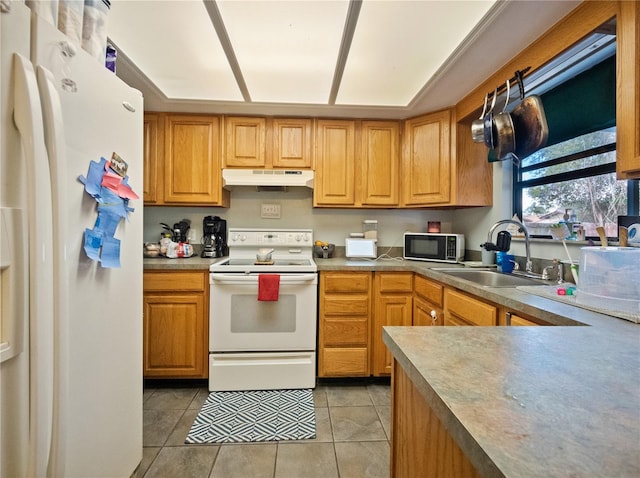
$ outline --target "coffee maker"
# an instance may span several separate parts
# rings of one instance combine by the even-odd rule
[[[228,254],[227,241],[227,230],[226,221],[217,216],[206,216],[203,220],[203,243],[204,247],[201,256],[205,258],[214,258],[226,256]]]

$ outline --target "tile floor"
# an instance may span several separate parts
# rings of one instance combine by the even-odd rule
[[[143,459],[133,478],[236,478],[315,478],[381,478],[389,476],[390,400],[389,380],[346,381],[320,381],[314,392],[314,403],[316,414],[316,438],[311,440],[233,444],[185,445],[184,440],[200,408],[208,395],[206,384],[175,383],[146,385],[144,393],[143,416],[144,425],[143,444]]]

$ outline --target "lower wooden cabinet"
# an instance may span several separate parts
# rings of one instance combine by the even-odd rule
[[[477,478],[481,476],[424,398],[401,367],[394,361],[392,388],[392,410],[391,425],[392,429],[391,446],[391,478],[438,477]]]
[[[207,378],[208,374],[207,360],[208,356],[208,271],[145,271],[143,285],[144,290],[143,307],[143,375],[147,378]]]
[[[318,377],[353,377],[370,375],[369,359],[370,351],[371,284],[372,272],[347,272],[320,272],[319,317]]]
[[[382,339],[383,326],[443,326],[550,325],[538,319],[485,300],[412,272],[380,272],[322,271],[320,275],[319,316],[318,377],[386,376],[392,373],[392,356]]]
[[[418,326],[428,326],[443,325],[443,294],[444,286],[439,283],[415,274],[414,282],[413,305],[413,325]]]
[[[498,314],[496,306],[477,299],[473,296],[467,294],[454,289],[445,288],[444,293],[444,326],[466,325],[493,326],[497,325],[497,318]]]
[[[389,375],[391,371],[393,358],[382,339],[382,326],[408,326],[412,325],[413,272],[374,272],[374,295],[375,299],[374,306],[372,363],[374,376]]]
[[[498,325],[505,326],[540,326],[551,325],[535,317],[531,317],[519,311],[512,310],[504,307],[499,307]]]

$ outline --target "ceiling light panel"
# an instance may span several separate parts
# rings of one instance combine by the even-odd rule
[[[253,102],[327,104],[348,8],[348,0],[324,1],[217,1],[218,7]]]
[[[493,5],[495,1],[383,1],[365,0],[362,5],[353,40],[335,104],[354,105],[406,106],[445,62]]]
[[[242,96],[203,2],[198,0],[146,1],[112,1],[108,24],[108,36],[168,98],[228,101],[243,101]]]

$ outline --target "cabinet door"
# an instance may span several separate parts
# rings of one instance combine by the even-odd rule
[[[203,294],[166,294],[146,293],[144,299],[144,342],[143,347],[144,377],[186,377],[203,378],[207,377],[206,356],[205,302]]]
[[[412,308],[413,272],[375,272],[374,277],[374,294],[375,298],[374,311],[374,321],[372,347],[373,347],[372,362],[373,374],[377,376],[390,374],[392,357],[382,339],[382,327],[387,325],[392,326],[412,326]]]
[[[392,356],[382,339],[382,326],[412,326],[412,297],[408,295],[393,295],[385,296],[383,295],[376,298],[374,311],[375,317],[374,325],[375,335],[373,342],[373,373],[376,376],[391,374]]]
[[[361,143],[361,155],[360,159],[361,169],[360,179],[361,183],[361,201],[362,205],[383,206],[397,206],[399,202],[400,129],[399,122],[386,122],[364,121],[362,125]]]
[[[392,408],[391,425],[393,432],[391,438],[391,477],[398,478],[435,477],[476,478],[481,477],[445,426],[403,369],[395,361],[392,385]]]
[[[443,312],[441,308],[430,303],[416,295],[413,298],[413,319],[412,324],[415,326],[435,326],[443,324]]]
[[[160,169],[162,162],[162,138],[160,125],[161,121],[159,114],[147,113],[144,116],[143,132],[144,170],[143,199],[145,204],[156,204],[162,202],[162,187],[158,182],[161,175]]]
[[[316,170],[314,182],[314,206],[337,205],[347,206],[355,204],[355,121],[319,120],[317,124],[316,135]]]
[[[469,325],[492,326],[497,325],[497,309],[495,305],[488,304],[473,297],[453,289],[445,289],[444,294],[444,316],[445,320],[444,325]]]
[[[266,124],[265,118],[251,117],[225,117],[225,145],[224,166],[228,167],[261,168],[265,168]]]
[[[165,128],[164,203],[169,204],[223,205],[223,197],[221,183],[221,174],[219,150],[219,121],[218,117],[206,116],[168,115],[166,121]]]
[[[279,119],[277,118],[272,120],[273,130],[273,155],[272,162],[274,168],[308,169],[312,169],[312,123],[310,119]]]
[[[640,71],[638,67],[640,60],[640,5],[636,2],[624,2],[619,2],[619,14],[617,18],[617,67],[618,71],[617,82],[617,157],[616,166],[618,178],[623,179],[640,178]]]
[[[402,186],[403,205],[416,206],[436,204],[447,204],[450,200],[451,178],[450,133],[450,111],[447,110],[406,121],[405,126],[405,148],[403,156]]]

